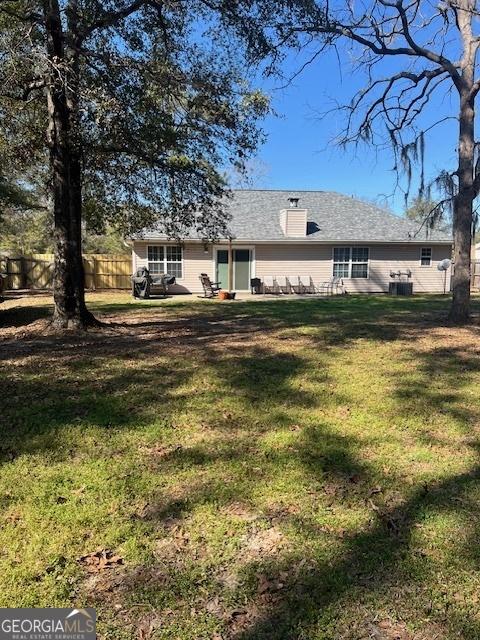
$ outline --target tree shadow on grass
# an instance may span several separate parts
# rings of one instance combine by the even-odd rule
[[[76,357],[63,353],[64,363],[49,351],[48,363],[42,362],[46,372],[50,363],[57,370],[53,376],[44,375],[38,370],[36,357],[29,359],[21,368],[7,371],[2,382],[4,401],[1,419],[3,436],[0,448],[0,461],[8,462],[22,454],[43,450],[53,452],[57,461],[69,456],[71,449],[58,446],[62,428],[75,429],[81,440],[82,429],[91,427],[113,432],[121,430],[140,430],[160,419],[172,424],[191,402],[203,401],[208,409],[205,418],[210,428],[226,435],[247,428],[241,418],[216,408],[216,398],[221,394],[223,406],[232,397],[237,410],[256,401],[260,407],[268,404],[284,404],[290,407],[307,407],[319,401],[314,396],[291,386],[291,380],[305,371],[307,361],[294,354],[278,354],[273,350],[258,347],[248,350],[251,354],[240,357],[229,352],[221,354],[213,348],[204,345],[194,357],[169,359],[163,355],[161,345],[151,343],[150,348],[134,354],[120,350],[115,355],[95,353],[91,346],[81,349]],[[209,384],[190,390],[192,381],[204,369],[216,378],[213,388]],[[193,457],[193,450],[183,454]]]
[[[251,562],[247,556],[241,573],[242,585],[251,584],[250,597],[246,602],[244,586],[238,595],[240,602],[233,617],[223,614],[225,622],[225,637],[240,640],[283,640],[287,638],[339,638],[343,636],[336,625],[350,608],[355,616],[358,604],[365,602],[371,607],[373,597],[385,598],[390,593],[392,610],[396,610],[396,599],[418,592],[419,601],[415,603],[419,626],[424,618],[432,618],[446,629],[450,626],[455,633],[460,630],[464,639],[475,640],[479,637],[480,625],[471,611],[447,613],[447,609],[428,611],[428,576],[436,576],[435,558],[422,554],[417,541],[412,540],[419,526],[437,514],[462,513],[467,517],[476,510],[475,498],[469,499],[479,487],[480,467],[475,465],[466,472],[426,483],[414,488],[400,505],[382,507],[372,511],[369,525],[356,533],[345,533],[326,528],[306,515],[281,511],[273,516],[283,528],[293,528],[304,538],[337,537],[338,550],[330,560],[321,560],[300,548],[294,555],[273,552]],[[221,508],[240,502],[255,511],[251,484],[243,491],[232,477],[228,484],[222,478],[191,484],[183,498],[159,503],[157,508],[150,509],[146,517],[161,527],[180,526],[197,505],[208,504]],[[354,453],[357,446],[323,430],[327,452],[312,456],[318,441],[318,434],[307,431],[296,450],[285,455],[306,465],[311,480],[357,472],[367,479],[371,472],[368,465],[359,462]],[[138,589],[147,601],[155,603],[160,588],[185,598],[185,585],[196,579],[191,567],[174,564],[170,568],[168,558],[162,557],[162,583],[155,580],[145,582],[135,569],[122,580],[123,596],[138,601]],[[461,551],[466,565],[478,566],[478,557],[474,550],[479,530],[476,521]],[[357,493],[350,501],[354,504],[368,498],[368,483],[364,488],[355,486]],[[239,448],[235,454],[249,462],[252,451],[247,446]],[[222,451],[208,457],[208,462],[222,459]],[[207,458],[201,456],[193,460],[196,464],[205,465]],[[182,452],[174,452],[170,463],[182,458]],[[235,602],[235,592],[223,596],[231,602]],[[383,638],[381,629],[374,626],[378,638]],[[371,622],[378,621],[374,609],[371,613]],[[343,496],[334,498],[345,504],[349,501]],[[96,604],[102,604],[102,597],[97,594]],[[283,583],[279,592],[275,585]],[[205,589],[205,578],[200,578]]]
[[[253,343],[238,351],[229,341],[252,331],[252,325],[245,331],[244,309],[229,311],[229,319],[213,314],[201,328],[172,343],[168,352],[158,334],[112,336],[113,345],[97,348],[110,337],[72,344],[65,354],[63,344],[33,346],[30,360],[20,373],[9,373],[6,415],[16,418],[7,432],[7,443],[16,454],[49,450],[61,459],[68,458],[69,448],[59,448],[59,431],[78,420],[78,434],[88,424],[106,429],[141,429],[156,416],[174,421],[189,397],[180,387],[188,385],[199,368],[205,367],[204,378],[217,377],[213,390],[199,386],[192,394],[205,394],[206,424],[212,432],[203,442],[161,452],[157,460],[147,462],[174,476],[189,468],[198,471],[198,481],[185,485],[183,495],[152,497],[147,517],[152,526],[163,526],[171,519],[183,521],[199,504],[226,507],[239,500],[255,509],[255,489],[292,463],[302,470],[306,484],[317,487],[320,482],[337,480],[353,490],[333,494],[331,502],[354,507],[369,500],[369,489],[352,477],[361,476],[369,487],[380,474],[358,454],[363,441],[339,436],[322,423],[307,426],[293,444],[265,453],[262,439],[268,429],[274,432],[294,426],[295,412],[346,399],[315,394],[298,386],[297,378],[306,374],[311,364],[307,356],[282,352],[277,343],[273,349],[265,343],[269,333],[279,330],[295,337],[296,330],[306,326],[309,338],[338,347],[349,346],[354,339],[368,337],[379,341],[397,339],[406,328],[414,328],[418,319],[409,310],[403,322],[377,301],[363,305],[335,300],[328,315],[316,302],[255,303],[263,306],[255,316],[255,335],[266,344]],[[288,558],[274,553],[268,558],[272,574],[288,573],[287,584],[269,601],[263,602],[262,615],[245,621],[242,631],[229,629],[230,634],[242,639],[315,637],[316,624],[328,617],[333,621],[356,597],[407,584],[410,578],[405,560],[411,555],[411,539],[417,523],[421,523],[426,512],[473,512],[467,496],[479,484],[478,466],[473,466],[470,471],[414,487],[402,504],[373,509],[370,525],[350,534],[339,535],[337,556],[327,563],[309,557],[311,564],[290,575]],[[400,415],[415,411],[445,411],[466,426],[471,416],[463,408],[465,385],[478,370],[474,357],[438,353],[430,355],[417,353],[412,342],[412,356],[420,362],[416,377],[396,381],[395,394]],[[326,535],[315,520],[301,513],[280,513],[278,521],[314,537]],[[56,362],[66,368],[57,378],[47,375],[38,376],[38,363],[47,356],[50,367]],[[438,390],[428,384],[436,359],[444,362],[445,376]],[[453,623],[473,639],[480,633],[474,620],[459,620]],[[158,589],[158,583],[144,585],[140,573],[130,586],[147,599],[147,591]],[[254,585],[253,602],[259,562],[246,565],[244,577]],[[246,463],[240,476],[240,466],[226,478],[215,473],[229,463]],[[258,406],[258,425],[245,424],[244,410]],[[335,348],[315,361],[327,372],[336,352]],[[262,410],[274,411],[272,426],[262,427]],[[136,363],[135,369],[121,371],[121,359]],[[176,579],[184,584],[195,579],[179,571]],[[239,402],[237,413],[226,406],[230,398]],[[209,323],[219,329],[209,342]],[[161,333],[166,325],[161,319],[153,324]],[[448,397],[442,394],[443,383],[452,390]],[[151,362],[161,354],[167,358],[160,364]],[[275,313],[273,305],[288,305]],[[466,563],[474,555],[465,549]],[[399,306],[401,317],[406,308]]]
[[[39,304],[35,306],[23,306],[4,308],[0,307],[0,333],[3,328],[20,327],[26,326],[38,320],[47,318],[51,315],[53,307],[48,304]]]
[[[224,349],[224,342],[235,340],[239,343],[267,339],[269,335],[284,333],[283,339],[297,339],[305,331],[310,340],[317,343],[319,348],[348,346],[351,342],[361,338],[386,341],[396,340],[409,330],[418,330],[420,320],[424,327],[442,325],[445,300],[400,300],[379,296],[350,296],[313,300],[281,300],[273,302],[241,302],[232,306],[212,305],[179,305],[151,306],[139,309],[137,305],[128,305],[126,322],[112,322],[101,330],[80,335],[72,334],[44,336],[40,334],[22,336],[22,340],[0,340],[0,359],[12,361],[23,357],[55,359],[59,362],[88,350],[92,361],[107,354],[127,350],[131,354],[142,351],[145,358],[159,349],[200,348],[219,346]],[[23,326],[49,314],[48,307],[40,306],[9,309],[0,313],[0,327]],[[148,319],[128,318],[130,312],[147,314]],[[106,312],[111,306],[99,306]]]
[[[438,568],[435,558],[426,554],[412,538],[428,518],[451,514],[471,522],[465,540],[459,540],[456,549],[465,568],[478,569],[477,541],[480,523],[472,516],[477,510],[476,497],[480,484],[480,467],[475,463],[469,470],[443,478],[425,481],[410,490],[400,504],[377,506],[373,500],[370,524],[356,533],[348,533],[338,538],[338,558],[320,563],[315,557],[298,558],[297,570],[292,572],[292,558],[278,553],[243,568],[243,582],[252,585],[251,598],[235,616],[235,624],[227,623],[226,637],[247,640],[326,637],[341,638],[335,626],[349,608],[355,613],[356,602],[366,602],[372,608],[372,598],[391,598],[390,609],[398,612],[396,599],[416,593],[415,612],[419,627],[429,618],[441,626],[446,637],[450,632],[472,640],[480,637],[480,624],[475,616],[474,606],[447,609],[449,603],[429,602],[429,580],[436,581]],[[412,358],[412,373],[407,377],[396,377],[393,396],[397,401],[398,414],[406,417],[418,413],[448,415],[466,430],[478,419],[478,408],[472,405],[466,389],[480,369],[479,356],[454,347],[420,351],[413,342],[405,356]],[[312,483],[334,477],[348,479],[349,475],[378,480],[378,471],[356,456],[363,442],[339,436],[320,427],[306,428],[293,449],[275,454],[277,461],[294,459],[302,465]],[[178,515],[184,517],[200,502],[237,499],[249,502],[251,495],[237,491],[222,493],[220,487],[207,486],[198,495],[194,488]],[[335,534],[303,514],[279,513],[278,522],[312,538]],[[247,399],[257,392],[262,379],[261,368],[253,367],[248,358],[243,360],[243,373],[233,372],[229,380],[248,387]],[[370,489],[355,485],[353,497],[343,492],[333,498],[345,505],[371,501]],[[262,584],[258,593],[259,571],[267,571],[270,585],[284,583],[282,590],[269,593]],[[372,633],[381,638],[382,630],[374,624],[376,612],[371,609]],[[475,440],[469,446],[477,457],[479,446]],[[239,456],[248,456],[248,449],[239,448]],[[269,394],[277,387],[274,380],[268,390]],[[159,514],[161,520],[169,515],[168,510]],[[437,385],[431,385],[435,372]],[[245,598],[243,589],[238,597]]]
[[[426,440],[433,442],[434,436],[428,433],[436,418],[441,420],[447,417],[453,418],[458,429],[465,434],[469,434],[480,418],[480,410],[475,393],[467,392],[472,383],[472,376],[480,377],[480,356],[473,346],[469,352],[463,347],[453,345],[435,347],[427,351],[413,348],[406,351],[403,357],[409,367],[408,374],[394,378],[395,388],[393,394],[397,401],[397,411],[400,416],[407,417],[413,413],[424,415],[428,418],[424,436]]]
[[[322,637],[318,624],[322,619],[324,625],[341,617],[341,611],[373,594],[378,591],[413,586],[417,580],[411,573],[411,537],[417,524],[421,523],[428,513],[455,512],[459,510],[457,499],[462,496],[466,497],[473,488],[478,489],[480,478],[480,466],[474,466],[470,471],[417,488],[404,504],[374,515],[371,527],[341,541],[341,556],[339,560],[323,565],[315,565],[299,572],[285,587],[282,598],[275,598],[275,604],[245,628],[233,636],[239,640],[281,640],[300,637],[311,638]],[[463,630],[462,637],[474,640],[480,636],[480,623],[469,615],[455,621],[454,628]],[[289,566],[280,562],[270,570],[280,576]],[[418,606],[420,616],[428,617],[428,602],[420,602]],[[424,565],[428,576],[428,560],[419,555],[415,562]],[[293,524],[303,530],[306,523],[300,518],[295,518]],[[470,535],[472,544],[478,534],[478,525]],[[448,619],[443,618],[442,623],[448,627]],[[258,567],[252,567],[255,576]],[[376,617],[372,611],[372,621]]]
[[[459,556],[453,566],[478,571],[479,560],[476,541],[480,532],[478,513],[478,493],[480,486],[480,465],[476,462],[465,472],[423,482],[412,489],[399,505],[378,507],[370,500],[373,507],[370,526],[339,541],[340,558],[333,562],[307,564],[307,569],[296,572],[279,594],[272,594],[270,601],[264,598],[263,610],[249,618],[247,613],[243,628],[227,635],[238,640],[282,640],[286,638],[343,637],[337,625],[346,609],[351,608],[355,617],[355,602],[368,602],[377,594],[392,594],[391,609],[396,610],[395,599],[405,592],[418,590],[417,621],[432,619],[441,624],[446,638],[450,632],[470,640],[480,638],[480,627],[473,600],[468,607],[454,606],[447,610],[448,604],[428,604],[428,577],[435,581],[439,570],[434,557],[420,553],[418,542],[412,543],[412,537],[428,518],[450,514],[468,523],[465,540],[459,539],[455,551]],[[478,459],[480,445],[472,430],[478,422],[480,411],[471,394],[471,385],[480,372],[480,359],[477,353],[467,353],[464,348],[443,346],[426,350],[417,349],[413,343],[404,356],[412,368],[407,377],[396,376],[393,396],[397,401],[398,415],[407,418],[414,414],[428,415],[430,427],[434,416],[453,418],[460,432],[472,435],[466,443],[472,457]],[[319,459],[310,460],[316,445],[307,438],[301,458],[313,477],[325,454],[320,450]],[[291,575],[288,563],[274,558],[269,569],[272,582],[285,580],[285,575]],[[315,535],[315,527],[301,516],[286,515],[284,521],[300,531],[309,530]],[[435,441],[427,426],[418,440],[429,443]],[[390,638],[374,625],[370,630],[375,637]],[[258,580],[258,566],[251,567],[251,581]],[[454,438],[450,436],[450,447],[455,446]],[[325,632],[327,627],[338,631]],[[371,611],[372,622],[376,614]],[[454,599],[455,592],[447,597]],[[323,535],[317,528],[317,536]]]

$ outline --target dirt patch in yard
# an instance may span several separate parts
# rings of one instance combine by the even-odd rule
[[[262,307],[261,303],[240,302],[239,312],[235,312],[235,306],[226,307],[213,303],[203,310],[203,305],[191,305],[186,314],[180,309],[174,313],[166,306],[142,307],[132,306],[116,310],[114,305],[107,311],[93,311],[104,323],[103,327],[83,333],[68,332],[59,335],[49,327],[48,315],[51,311],[51,297],[39,295],[7,301],[0,309],[0,347],[3,359],[52,354],[56,356],[73,357],[78,349],[86,349],[105,355],[130,351],[141,352],[147,349],[151,352],[176,353],[182,349],[208,349],[213,355],[228,348],[233,354],[255,344],[262,345],[275,338],[277,349],[290,351],[290,341],[294,342],[296,348],[323,344],[321,348],[328,348],[330,342],[337,346],[355,341],[384,336],[388,339],[415,341],[416,347],[428,351],[440,343],[444,349],[465,349],[469,354],[480,336],[480,327],[476,324],[461,328],[438,326],[438,318],[427,312],[411,319],[388,317],[375,319],[374,324],[352,323],[351,318],[338,318],[339,326],[333,340],[329,327],[330,317],[319,318],[319,331],[312,335],[285,328],[292,324],[289,316],[287,321],[256,311]],[[288,305],[292,302],[276,301],[273,306]],[[301,324],[302,318],[300,314],[293,324]],[[254,313],[244,313],[247,304]],[[348,331],[341,330],[344,324]]]

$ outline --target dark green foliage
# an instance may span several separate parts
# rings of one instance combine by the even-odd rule
[[[85,307],[81,233],[84,221],[95,230],[109,224],[128,232],[156,224],[171,237],[180,237],[192,229],[211,239],[225,228],[226,218],[221,202],[229,189],[223,176],[230,165],[240,169],[263,138],[255,123],[268,110],[267,98],[250,88],[244,62],[243,30],[227,29],[223,17],[230,10],[201,1],[166,4],[153,0],[124,0],[119,2],[91,0],[45,0],[31,4],[13,0],[0,3],[0,18],[5,28],[0,39],[0,118],[5,124],[0,146],[6,148],[21,177],[49,175],[44,182],[52,202],[55,246],[54,289],[55,309],[53,323],[58,330],[72,326],[83,329],[96,323]]]
[[[171,6],[153,2],[70,1],[59,3],[68,19],[64,22],[65,59],[57,72],[67,88],[67,96],[71,103],[71,144],[82,156],[84,212],[90,226],[94,228],[113,223],[128,232],[159,221],[172,236],[181,234],[186,228],[199,225],[205,235],[212,236],[222,229],[224,218],[219,201],[229,188],[223,176],[230,166],[241,169],[263,138],[256,124],[269,107],[266,97],[250,87],[246,78],[244,61],[246,28],[243,18],[224,7],[215,12],[202,2],[181,2]],[[0,66],[0,117],[3,123],[2,142],[22,176],[39,168],[45,173],[48,162],[45,135],[47,124],[47,104],[45,98],[45,76],[49,63],[45,50],[45,27],[41,3],[26,3],[11,1],[0,6],[0,18],[8,28],[0,40],[1,61]]]

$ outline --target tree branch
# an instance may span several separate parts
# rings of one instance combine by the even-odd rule
[[[128,17],[144,6],[149,3],[145,0],[135,0],[123,8],[116,11],[105,12],[101,17],[83,28],[80,33],[80,37],[84,39],[90,36],[94,31],[114,26],[120,21]]]

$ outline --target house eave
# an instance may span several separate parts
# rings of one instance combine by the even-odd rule
[[[242,238],[236,237],[232,244],[249,244],[262,245],[266,244],[309,245],[313,244],[318,245],[360,244],[379,245],[403,245],[407,244],[418,245],[432,244],[453,245],[453,240],[426,239],[419,239],[391,240],[385,239],[381,240],[369,239],[356,239],[340,238],[331,240],[319,239],[306,239],[296,238],[274,239],[266,239],[258,240],[250,238]],[[145,243],[154,242],[160,242],[176,244],[180,243],[207,244],[228,244],[228,240],[223,238],[213,241],[208,241],[200,239],[188,238],[180,240],[169,239],[163,236],[158,237],[140,238],[132,238],[131,242]]]

